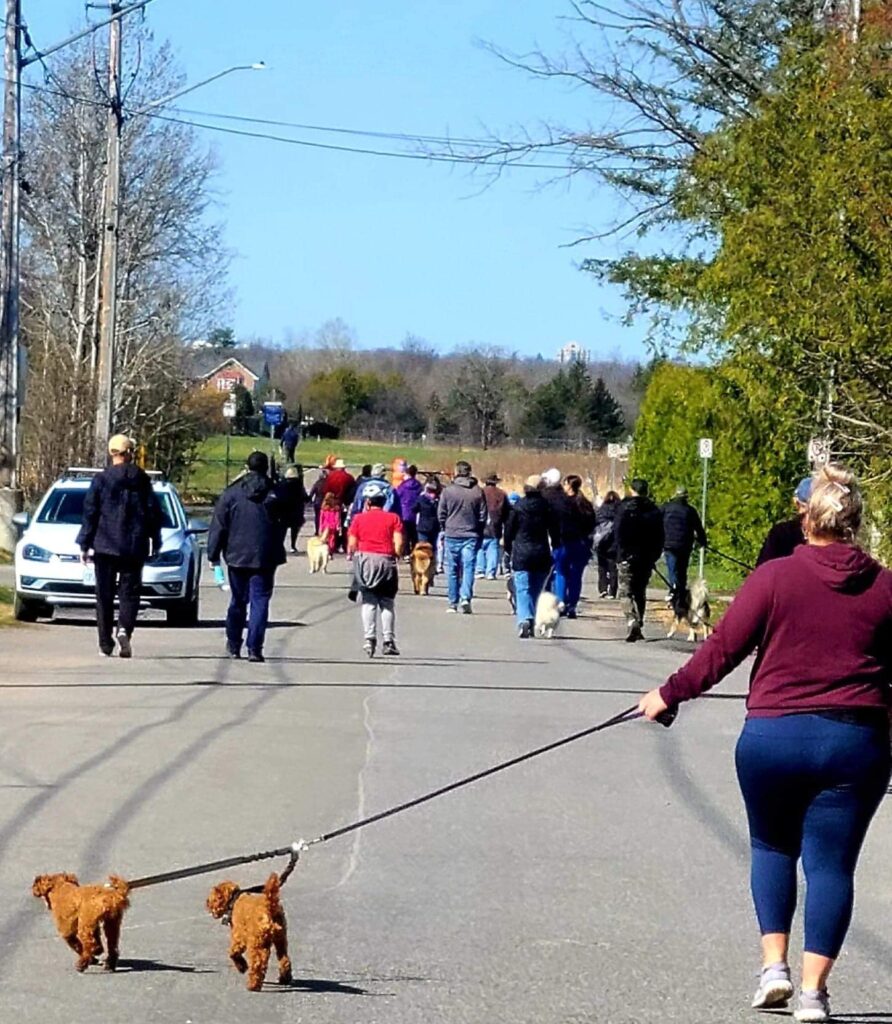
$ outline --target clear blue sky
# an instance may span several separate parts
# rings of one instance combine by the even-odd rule
[[[486,190],[467,168],[331,152],[204,132],[219,155],[227,243],[237,254],[231,274],[237,297],[230,322],[240,336],[259,335],[278,342],[339,316],[352,326],[363,346],[398,344],[408,331],[425,338],[443,351],[476,341],[549,357],[571,338],[598,352],[642,356],[642,330],[619,325],[622,297],[575,268],[584,256],[614,256],[622,245],[610,242],[566,249],[585,227],[605,227],[623,216],[611,194],[590,180],[542,188],[546,172],[511,171]],[[190,81],[197,81],[232,65],[264,60],[270,70],[234,74],[179,101],[181,106],[199,110],[362,129],[474,137],[549,120],[581,128],[596,114],[589,95],[530,80],[478,46],[480,38],[516,52],[563,47],[570,8],[567,0],[387,0],[308,4],[294,0],[153,0],[146,16],[157,38],[172,40]],[[82,24],[83,4],[74,0],[23,0],[24,13],[38,46],[46,47]],[[368,145],[368,141],[292,132],[301,138]]]

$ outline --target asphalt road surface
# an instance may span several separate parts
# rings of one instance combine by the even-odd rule
[[[302,556],[280,571],[265,666],[221,659],[224,595],[205,589],[201,629],[171,630],[150,614],[135,636],[133,661],[99,660],[89,616],[0,631],[0,1020],[20,1024],[84,1024],[88,1022],[420,1024],[571,1024],[665,1020],[692,1024],[757,1019],[748,1009],[757,970],[757,939],[748,898],[744,815],[733,775],[732,750],[743,716],[744,673],[739,672],[711,698],[686,707],[672,730],[632,721],[307,852],[283,892],[297,983],[250,994],[227,962],[228,930],[203,910],[215,874],[136,891],[125,923],[119,973],[74,973],[73,959],[29,885],[37,872],[73,870],[85,881],[102,880],[109,871],[131,877],[307,839],[611,716],[680,664],[689,648],[648,625],[648,643],[627,646],[611,606],[593,603],[552,642],[517,641],[500,582],[481,585],[473,617],[446,615],[441,584],[428,600],[403,592],[398,600],[400,660],[363,657],[357,609],[346,600],[343,559],[325,577],[308,575]],[[856,923],[832,985],[835,1008],[845,1022],[892,1023],[892,910],[892,803],[881,809],[862,857]],[[243,885],[252,885],[283,864],[266,862],[224,872]]]

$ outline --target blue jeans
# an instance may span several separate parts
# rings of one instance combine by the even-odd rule
[[[835,959],[840,951],[852,916],[855,866],[867,828],[886,791],[890,774],[889,728],[880,709],[877,724],[852,724],[818,714],[791,714],[775,718],[749,718],[745,724],[736,748],[736,768],[749,822],[752,855],[751,874],[752,894],[762,934],[790,932],[797,897],[797,862],[801,857],[806,883],[804,922],[806,951]]]
[[[250,619],[248,623],[247,646],[249,652],[262,653],[269,616],[269,604],[273,591],[275,570],[263,571],[256,569],[229,567],[229,578],[231,596],[226,621],[227,647],[234,652],[241,651],[243,634],[250,604]]]
[[[516,617],[518,625],[534,621],[536,602],[543,589],[548,573],[544,571],[534,571],[514,570],[512,576],[515,585]]]
[[[566,611],[575,611],[580,600],[584,570],[590,558],[590,549],[584,540],[569,542],[555,549],[553,555],[555,568],[554,585],[554,592],[559,601],[563,603]]]
[[[477,550],[479,543],[478,538],[467,538],[445,537],[445,565],[447,577],[448,598],[450,605],[456,605],[460,602],[470,602],[473,596],[474,575]]]
[[[476,573],[481,574],[489,578],[495,578],[499,567],[500,544],[497,538],[483,538],[476,559]]]
[[[686,606],[685,593],[688,588],[687,579],[691,553],[691,549],[665,550],[664,555],[667,568],[667,575],[674,604],[679,607],[683,615]]]

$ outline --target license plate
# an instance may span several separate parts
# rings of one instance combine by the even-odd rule
[[[89,587],[95,586],[96,579],[95,572],[95,567],[91,564],[84,566],[83,573],[83,585]]]

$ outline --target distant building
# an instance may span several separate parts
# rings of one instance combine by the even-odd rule
[[[560,364],[584,363],[588,362],[590,357],[590,352],[582,347],[577,341],[571,341],[567,343],[558,351],[557,358]]]
[[[253,394],[264,375],[257,373],[236,357],[231,356],[221,360],[218,354],[208,351],[202,351],[193,361],[194,380],[201,386],[225,393],[232,391],[238,384],[244,387]]]

